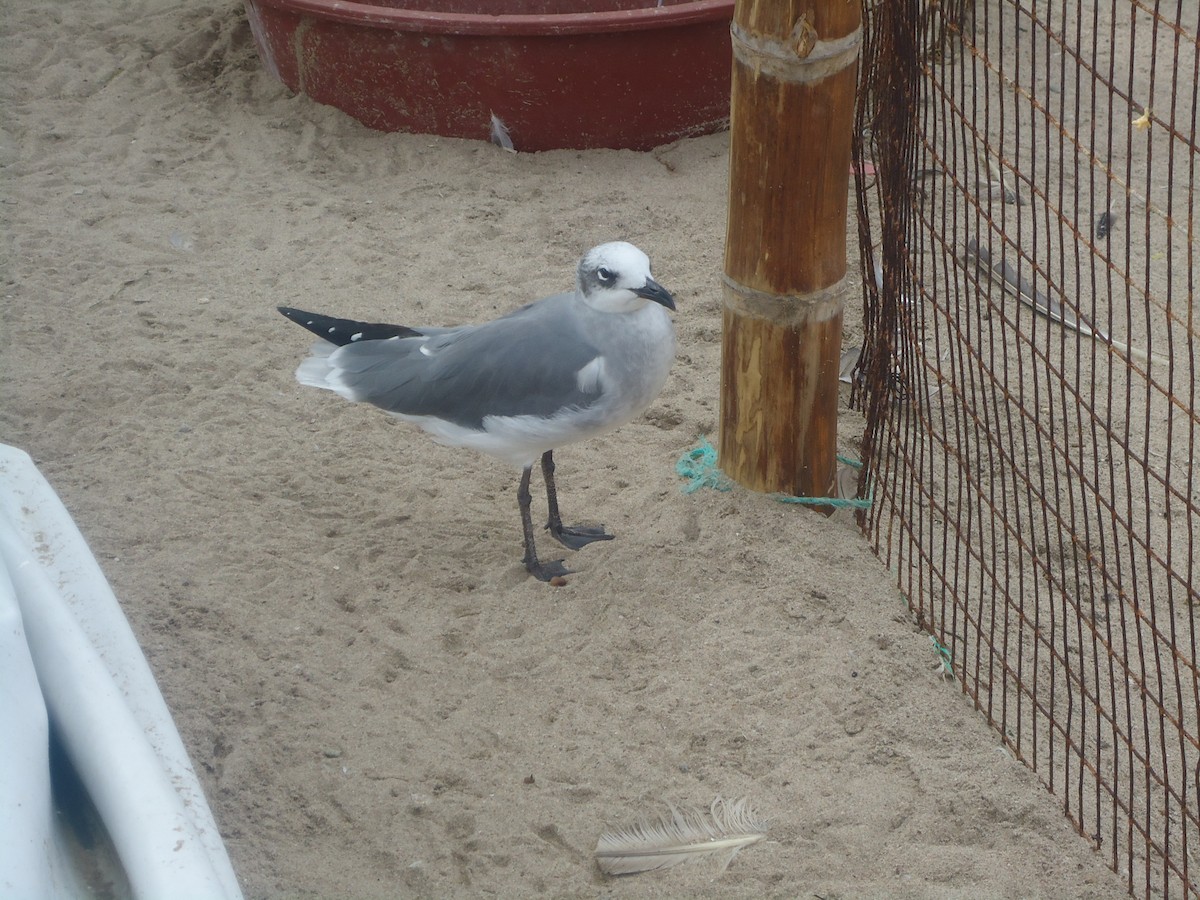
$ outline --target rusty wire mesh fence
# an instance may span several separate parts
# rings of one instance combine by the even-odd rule
[[[877,502],[861,521],[922,623],[952,654],[954,675],[1012,752],[1037,772],[1072,821],[1138,896],[1200,896],[1200,672],[1197,667],[1197,618],[1200,614],[1200,481],[1196,473],[1200,442],[1200,319],[1196,317],[1198,216],[1197,82],[1200,77],[1198,0],[1157,3],[1138,0],[1038,3],[1027,0],[881,0],[867,5],[856,157],[860,233],[868,267],[866,344],[856,401],[867,410],[866,456]]]

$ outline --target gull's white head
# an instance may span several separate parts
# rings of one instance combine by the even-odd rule
[[[584,255],[579,264],[577,274],[577,288],[584,302],[598,311],[614,313],[632,312],[642,308],[649,302],[654,302],[672,310],[676,309],[672,295],[652,278],[649,257],[631,243],[618,241],[599,245]]]

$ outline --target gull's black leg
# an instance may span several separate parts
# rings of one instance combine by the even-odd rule
[[[606,532],[602,525],[597,527],[579,526],[564,526],[561,520],[554,477],[555,467],[551,451],[547,450],[543,455],[541,461],[547,496],[549,517],[546,528],[559,542],[570,549],[577,550],[594,541],[611,540],[615,536]]]
[[[546,563],[540,562],[536,554],[530,508],[531,504],[530,482],[532,465],[524,468],[517,494],[522,521],[524,540],[524,555],[523,562],[527,570],[541,581],[548,581],[557,576],[564,576],[573,572],[564,566],[563,560]]]

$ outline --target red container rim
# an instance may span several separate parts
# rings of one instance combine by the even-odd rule
[[[390,7],[344,0],[250,0],[253,4],[360,26],[420,33],[493,36],[587,34],[674,27],[731,18],[735,0],[685,0],[661,6],[651,5],[635,9],[549,14],[521,14],[455,13],[424,9]],[[430,5],[430,0],[411,0],[413,6]],[[488,5],[490,0],[479,0],[480,5]]]

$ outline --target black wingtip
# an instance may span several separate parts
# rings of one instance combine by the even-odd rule
[[[286,306],[278,306],[277,309],[281,314],[290,320],[304,327],[309,328],[309,323],[315,320],[326,318],[300,309]]]
[[[278,306],[278,311],[287,318],[325,340],[339,346],[364,341],[420,336],[419,332],[405,326],[376,323],[369,323],[332,317],[285,306]]]

